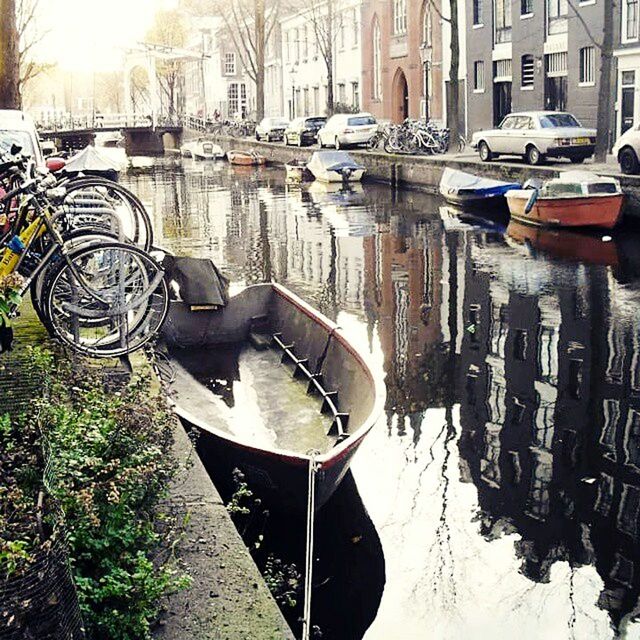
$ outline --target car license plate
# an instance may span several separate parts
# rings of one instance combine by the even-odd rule
[[[581,137],[583,138],[576,138],[573,140],[573,144],[577,145],[581,145],[590,144],[590,139],[585,137]]]

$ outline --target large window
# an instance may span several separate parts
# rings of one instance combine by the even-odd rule
[[[547,12],[547,35],[553,35],[568,32],[568,23],[567,19],[568,9],[568,0],[546,0]]]
[[[534,71],[534,58],[532,54],[527,54],[522,56],[521,61],[521,88],[532,88],[534,85],[535,72]]]
[[[533,12],[533,0],[521,0],[521,16],[526,15],[532,14]]]
[[[359,41],[359,31],[360,27],[358,17],[358,9],[353,8],[352,27],[353,30],[352,35],[352,44],[354,47],[358,45]]]
[[[580,70],[579,83],[585,85],[595,85],[595,47],[591,46],[580,49]]]
[[[374,18],[373,32],[373,71],[372,98],[375,100],[382,100],[381,60],[381,35],[379,23],[377,18]]]
[[[638,0],[624,0],[623,5],[623,40],[633,40],[638,39]]]
[[[229,83],[228,90],[228,116],[230,117],[241,116],[245,114],[246,110],[247,95],[246,94],[246,85],[243,83],[234,83]]]
[[[494,0],[495,30],[495,43],[499,44],[500,43],[511,42],[512,36],[512,23],[511,0]]]
[[[393,6],[394,12],[393,16],[394,34],[397,35],[405,34],[407,27],[407,13],[406,0],[393,0]]]
[[[422,42],[425,46],[430,47],[432,46],[432,20],[430,6],[430,0],[428,0],[425,6],[423,14],[422,35]]]
[[[484,91],[485,87],[484,68],[484,61],[475,61],[474,64],[474,91],[480,92]]]
[[[483,0],[473,0],[473,25],[479,25],[483,24]]]
[[[224,75],[236,75],[236,56],[235,52],[225,53],[224,62]]]

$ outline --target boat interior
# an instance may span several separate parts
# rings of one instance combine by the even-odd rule
[[[260,448],[304,455],[313,450],[323,454],[349,438],[369,417],[375,402],[375,386],[369,371],[334,324],[315,313],[312,309],[277,285],[254,285],[232,298],[224,309],[192,311],[190,304],[173,301],[163,333],[167,359],[161,370],[164,378],[171,382],[171,390],[179,415],[199,427]]]

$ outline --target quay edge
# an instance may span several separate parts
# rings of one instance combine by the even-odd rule
[[[589,163],[578,165],[567,163],[533,167],[520,162],[497,160],[487,164],[466,154],[450,154],[434,156],[406,156],[359,149],[346,149],[351,155],[367,168],[365,179],[387,183],[395,187],[404,187],[422,190],[431,193],[437,193],[442,173],[447,166],[485,177],[514,182],[523,182],[529,178],[548,179],[558,176],[561,171],[581,169],[616,178],[620,181],[623,190],[627,197],[623,211],[625,218],[640,222],[640,176],[622,175],[614,165]],[[211,136],[224,150],[235,149],[260,152],[272,163],[282,164],[311,155],[318,147],[288,147],[282,144],[262,142],[251,138],[236,138],[225,136]]]

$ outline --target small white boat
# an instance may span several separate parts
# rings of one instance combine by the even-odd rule
[[[312,158],[306,166],[316,179],[325,182],[353,182],[361,180],[365,172],[365,167],[357,163],[353,159],[347,152],[341,151],[319,151],[313,153]]]
[[[295,184],[312,179],[305,163],[299,160],[294,160],[285,164],[286,178],[286,182],[289,184]]]
[[[507,191],[520,188],[520,183],[511,183],[477,176],[461,171],[445,167],[439,186],[440,193],[448,202],[457,206],[470,206],[489,201],[504,203],[504,196]]]
[[[225,154],[222,148],[218,145],[208,140],[201,138],[187,142],[181,146],[180,150],[182,157],[190,157],[197,160],[213,160],[223,158]]]

